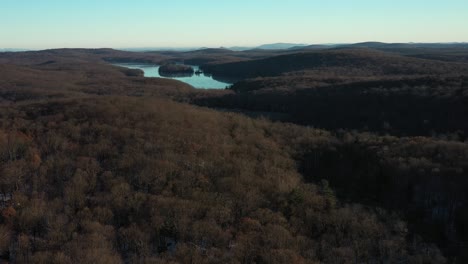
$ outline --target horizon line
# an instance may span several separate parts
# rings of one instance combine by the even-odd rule
[[[200,49],[223,48],[227,49],[234,48],[256,48],[261,46],[270,45],[279,45],[284,44],[302,46],[322,45],[326,46],[347,45],[361,44],[370,43],[393,44],[461,44],[468,44],[468,41],[458,41],[436,42],[393,42],[371,41],[363,41],[361,42],[348,42],[326,43],[300,43],[282,42],[266,43],[255,45],[231,45],[227,46],[219,45],[221,46],[215,45],[189,46],[177,46],[179,45],[169,46],[166,45],[162,46],[136,46],[114,47],[106,46],[84,47],[57,47],[35,48],[20,48],[8,47],[6,48],[0,47],[0,51],[4,52],[7,51],[15,52],[28,51],[43,51],[47,50],[68,49],[110,49],[119,50],[142,49],[158,49],[162,50],[181,49]]]

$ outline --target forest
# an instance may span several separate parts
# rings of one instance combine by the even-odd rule
[[[426,47],[386,46],[369,43],[351,47],[232,51],[225,49],[209,49],[186,52],[130,52],[107,49],[72,49],[0,53],[0,262],[13,263],[466,263],[468,259],[468,127],[468,68],[461,47]],[[179,60],[200,64],[203,70],[217,78],[234,78],[239,80],[227,90],[202,90],[172,79],[144,78],[142,71],[112,66],[109,62],[144,62],[161,64]]]

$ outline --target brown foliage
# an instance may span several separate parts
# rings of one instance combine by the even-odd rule
[[[252,119],[237,114],[217,112],[171,101],[167,97],[185,100],[190,88],[177,82],[131,76],[121,69],[101,64],[103,56],[118,56],[111,51],[98,50],[105,55],[97,55],[90,51],[68,50],[35,54],[18,58],[16,64],[0,73],[0,90],[5,101],[0,109],[0,191],[14,194],[12,204],[17,214],[2,215],[0,230],[0,257],[15,262],[60,263],[171,263],[182,262],[209,263],[263,263],[430,262],[445,262],[437,248],[409,236],[407,225],[397,215],[378,208],[378,200],[356,199],[350,189],[362,194],[377,194],[382,191],[378,176],[395,178],[403,183],[388,186],[404,188],[409,179],[420,181],[415,175],[454,175],[461,179],[466,169],[466,144],[441,142],[432,139],[384,137],[359,133],[336,134],[316,129]],[[371,164],[385,164],[388,174],[377,174]],[[453,223],[462,230],[464,217],[461,213]],[[58,61],[42,64],[47,57],[54,57]],[[361,201],[367,205],[352,204],[343,201]],[[427,196],[421,195],[418,201],[430,201]],[[435,181],[424,187],[430,189],[436,187]],[[71,56],[69,60],[61,57],[62,52]],[[10,57],[0,56],[0,60],[12,61]],[[464,201],[459,195],[453,205]]]

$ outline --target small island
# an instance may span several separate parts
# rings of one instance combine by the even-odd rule
[[[194,70],[191,66],[180,64],[176,64],[170,63],[172,64],[165,64],[160,66],[159,69],[159,73],[161,76],[168,77],[189,77],[193,76],[194,72]]]

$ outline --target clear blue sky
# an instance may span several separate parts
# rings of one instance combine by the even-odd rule
[[[20,0],[0,0],[0,48],[18,48],[35,49],[69,47],[111,47],[115,48],[140,47],[250,46],[267,43],[282,42],[305,43],[345,43],[367,41],[398,42],[468,42],[468,0],[320,0],[291,0],[287,1],[265,0],[238,0],[232,1],[214,0]]]

